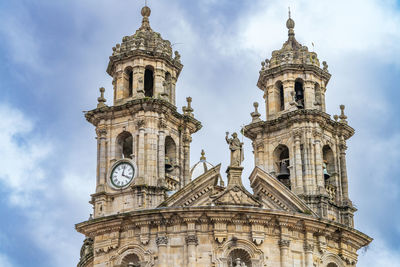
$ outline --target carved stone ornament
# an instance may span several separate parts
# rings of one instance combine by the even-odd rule
[[[167,122],[166,124],[165,120],[161,119],[160,118],[159,123],[158,125],[160,129],[165,129],[167,126]]]
[[[145,123],[145,121],[143,120],[138,120],[136,123],[136,124],[139,129],[144,127]]]
[[[312,252],[314,249],[314,245],[312,244],[305,244],[304,246],[304,250],[307,252]]]
[[[290,240],[288,240],[282,239],[281,241],[280,239],[278,243],[281,248],[288,248],[290,245]]]
[[[189,235],[185,238],[186,244],[191,245],[196,245],[197,247],[198,243],[198,237],[195,235]]]
[[[166,245],[168,244],[168,237],[166,236],[160,236],[156,238],[156,242],[157,246]]]
[[[107,131],[106,128],[102,127],[101,128],[97,128],[96,131],[97,136],[100,137],[105,137],[107,135]]]

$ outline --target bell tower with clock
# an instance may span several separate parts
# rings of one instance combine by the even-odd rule
[[[143,18],[141,27],[131,36],[123,37],[122,42],[114,47],[106,72],[113,78],[113,106],[108,106],[104,97],[105,88],[101,88],[97,108],[85,113],[86,119],[96,127],[97,141],[97,172],[96,191],[92,196],[91,202],[94,207],[94,218],[141,209],[153,208],[159,205],[165,198],[169,192],[178,190],[190,182],[190,151],[191,135],[201,129],[201,123],[194,118],[190,97],[187,98],[187,106],[183,108],[183,114],[179,113],[175,104],[175,91],[176,83],[183,66],[178,51],[173,52],[170,42],[163,39],[159,33],[153,31],[149,24],[150,8],[146,6],[141,11]]]

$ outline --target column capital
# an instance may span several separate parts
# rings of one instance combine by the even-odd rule
[[[189,235],[187,236],[186,236],[185,240],[187,245],[193,245],[197,246],[198,244],[198,237],[195,235]]]
[[[289,248],[291,240],[283,239],[282,239],[278,241],[278,245],[282,248]]]
[[[157,246],[166,246],[168,243],[168,237],[166,236],[160,236],[156,238],[156,242]]]

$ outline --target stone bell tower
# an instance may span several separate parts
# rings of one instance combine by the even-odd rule
[[[176,191],[190,182],[190,151],[191,135],[201,128],[201,123],[194,118],[190,97],[187,98],[188,104],[183,110],[183,114],[179,113],[175,104],[175,86],[183,66],[178,52],[173,53],[170,41],[162,39],[160,34],[152,30],[149,23],[150,8],[146,6],[141,11],[143,18],[141,26],[134,35],[123,37],[122,42],[114,47],[106,72],[113,77],[114,100],[112,106],[106,106],[104,96],[104,88],[100,89],[101,95],[98,99],[98,107],[85,114],[86,119],[96,127],[97,139],[97,174],[96,193],[92,195],[92,203],[94,207],[94,218],[141,209],[155,208],[165,199],[167,191]]]
[[[354,129],[348,125],[344,113],[344,105],[340,106],[341,110],[341,116],[334,115],[334,120],[326,113],[325,100],[325,94],[330,77],[327,63],[322,61],[322,69],[316,53],[308,51],[307,47],[302,45],[295,39],[294,28],[295,24],[289,13],[289,18],[286,24],[288,31],[288,39],[283,45],[281,49],[272,52],[272,57],[261,63],[262,67],[257,85],[264,93],[266,108],[266,121],[261,121],[257,108],[259,103],[255,103],[255,111],[251,114],[253,119],[251,123],[244,128],[244,135],[252,140],[255,158],[255,165],[270,173],[306,202],[319,216],[348,225],[353,227],[353,214],[355,210],[348,196],[348,181],[346,167],[346,142],[354,133]]]

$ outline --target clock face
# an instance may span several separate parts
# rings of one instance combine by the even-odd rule
[[[120,188],[124,187],[130,183],[134,177],[135,171],[134,167],[130,163],[126,162],[121,162],[114,167],[111,173],[111,181],[112,185],[118,188]]]

